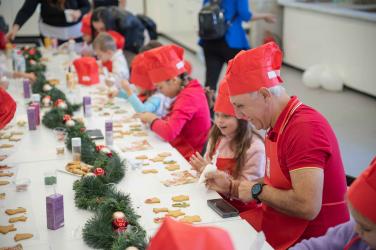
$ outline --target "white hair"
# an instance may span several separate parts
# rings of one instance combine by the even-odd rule
[[[269,92],[274,96],[279,96],[283,93],[285,92],[285,88],[284,87],[280,85],[278,85],[268,88]],[[257,95],[258,91],[255,91],[250,93],[251,96],[254,97]]]

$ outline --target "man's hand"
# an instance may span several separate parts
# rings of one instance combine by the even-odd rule
[[[238,192],[239,199],[246,203],[247,203],[254,199],[253,198],[251,194],[251,190],[253,185],[257,183],[256,182],[246,181],[241,181],[239,185]]]
[[[214,190],[218,192],[223,194],[227,194],[230,192],[231,178],[228,174],[222,171],[218,171],[214,172],[210,172],[205,176],[206,178],[205,184],[208,189]]]

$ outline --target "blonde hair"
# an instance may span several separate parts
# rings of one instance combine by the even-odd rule
[[[117,49],[117,47],[115,41],[112,36],[107,33],[103,32],[102,32],[97,35],[93,42],[93,48],[95,49],[99,49],[99,50],[104,52],[109,50],[114,51],[118,50]]]

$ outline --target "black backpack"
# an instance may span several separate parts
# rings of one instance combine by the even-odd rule
[[[209,40],[218,39],[224,37],[228,26],[228,24],[225,20],[224,13],[220,6],[221,0],[211,0],[210,2],[203,6],[199,12],[198,16],[199,26],[199,37],[205,40]]]
[[[147,30],[149,34],[151,40],[156,40],[158,37],[157,26],[155,22],[149,17],[148,16],[139,14],[137,16],[143,24]]]

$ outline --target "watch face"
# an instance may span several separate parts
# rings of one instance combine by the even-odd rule
[[[252,188],[252,194],[255,195],[259,194],[261,191],[262,185],[260,184],[255,184]]]

